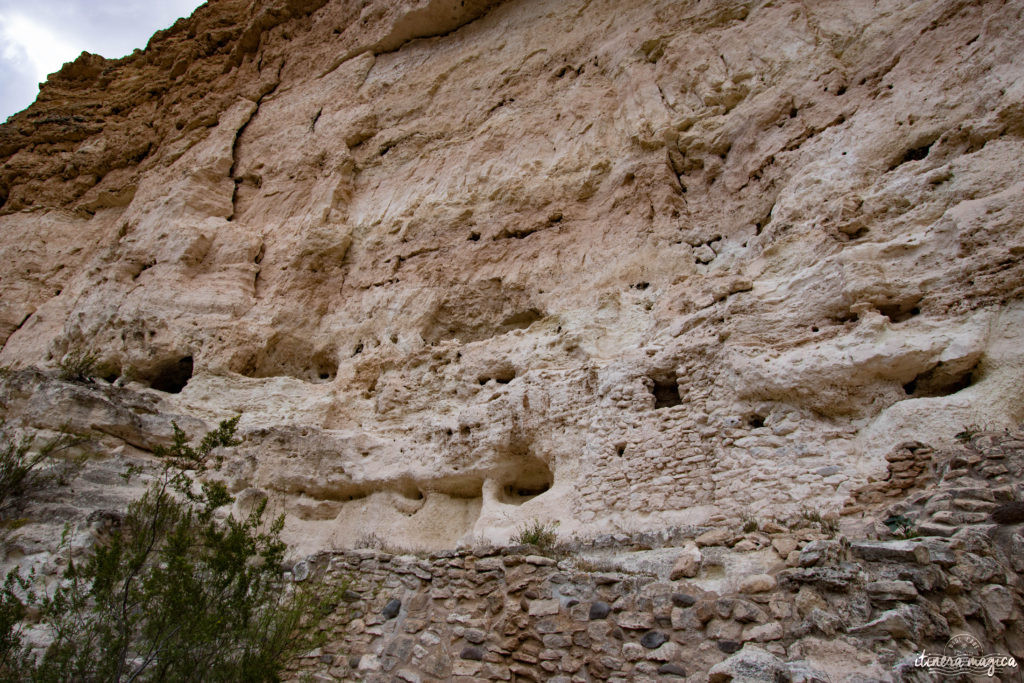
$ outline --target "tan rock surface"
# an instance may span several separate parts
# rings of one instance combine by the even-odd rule
[[[542,2],[213,0],[131,56],[111,62],[87,54],[49,79],[37,103],[0,127],[0,364],[53,366],[69,348],[93,349],[107,378],[162,389],[160,411],[214,420],[241,411],[245,445],[228,470],[233,489],[263,491],[288,515],[287,534],[305,550],[350,546],[371,533],[411,546],[446,547],[478,537],[501,541],[530,518],[559,519],[562,536],[712,522],[746,511],[764,519],[806,506],[837,511],[853,491],[888,473],[885,455],[901,442],[947,440],[969,423],[998,425],[1023,419],[1024,94],[1021,2]]]

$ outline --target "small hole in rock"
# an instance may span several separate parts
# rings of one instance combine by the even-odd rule
[[[397,492],[406,499],[413,500],[422,500],[424,496],[422,492],[415,483],[409,480],[404,480],[399,483]]]
[[[859,320],[858,314],[850,312],[836,316],[831,319],[838,324],[845,324],[851,322],[855,322]]]
[[[900,323],[905,321],[920,314],[920,309],[916,306],[907,308],[905,304],[894,303],[890,304],[883,304],[877,306],[878,311],[893,323]]]
[[[479,240],[481,236],[479,232],[473,231],[475,232],[471,232],[468,239],[471,241],[479,241]]]
[[[753,414],[748,419],[748,425],[752,428],[759,428],[764,427],[765,423],[765,417],[758,414]]]
[[[506,495],[515,498],[533,498],[544,493],[549,490],[549,486],[546,485],[542,485],[536,488],[516,487],[506,487]]]
[[[500,322],[500,331],[505,332],[517,329],[525,329],[544,317],[544,314],[536,308],[529,309],[509,316]]]
[[[480,385],[485,385],[492,379],[499,384],[509,384],[516,376],[515,370],[510,367],[505,367],[494,370],[490,375],[485,375],[478,378]]]
[[[894,164],[890,166],[889,171],[893,170],[902,164],[914,161],[919,161],[925,159],[928,155],[934,140],[924,145],[906,150],[902,157]]]
[[[682,401],[678,390],[678,386],[675,378],[652,378],[653,384],[652,390],[655,400],[655,409],[659,409],[681,405]]]

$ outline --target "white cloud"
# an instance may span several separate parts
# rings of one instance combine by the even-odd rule
[[[169,27],[179,17],[189,15],[204,0],[47,0],[0,0],[0,121],[15,112],[28,106],[37,93],[36,85],[85,50],[111,58],[122,57],[137,48],[144,48],[152,34],[157,30]]]
[[[38,82],[44,81],[47,75],[60,69],[65,62],[72,60],[82,51],[81,47],[53,31],[49,27],[23,15],[12,13],[2,13],[0,17],[0,42],[3,60],[28,72]]]

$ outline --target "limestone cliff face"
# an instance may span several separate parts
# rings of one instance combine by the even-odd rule
[[[105,378],[160,398],[159,411],[213,421],[241,411],[245,445],[227,470],[233,490],[268,496],[288,517],[287,533],[306,550],[349,546],[368,532],[439,549],[476,536],[502,541],[523,520],[558,518],[564,532],[579,534],[713,522],[745,510],[766,515],[814,507],[855,512],[850,493],[886,476],[886,454],[901,442],[946,440],[969,424],[1000,425],[1024,420],[1024,1],[830,2],[538,0],[212,0],[133,55],[114,62],[86,54],[50,78],[35,104],[0,127],[0,364],[51,367],[71,348],[97,352]]]

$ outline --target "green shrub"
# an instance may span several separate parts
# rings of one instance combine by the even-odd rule
[[[512,542],[521,545],[532,545],[543,552],[547,552],[553,549],[557,541],[556,530],[560,523],[556,521],[548,523],[535,519],[520,527],[512,537]]]
[[[79,443],[78,439],[65,432],[37,447],[34,437],[28,436],[17,437],[8,431],[4,423],[0,421],[0,516],[8,513],[11,508],[32,492],[53,484],[65,483],[71,471],[81,464],[79,459],[61,459],[56,457],[59,452]]]
[[[31,671],[32,662],[31,654],[24,644],[22,632],[28,611],[26,602],[32,603],[37,599],[32,587],[32,575],[23,578],[19,573],[11,571],[0,588],[0,680],[15,680],[13,673]]]
[[[95,373],[98,360],[97,356],[83,349],[75,348],[67,352],[62,358],[58,365],[58,374],[59,378],[66,381],[87,382],[91,381]]]
[[[174,424],[174,444],[155,453],[163,459],[163,469],[141,497],[130,504],[118,528],[81,563],[71,561],[58,588],[34,603],[31,594],[21,599],[24,578],[8,574],[8,590],[0,595],[0,617],[10,614],[9,622],[18,621],[18,605],[36,604],[54,640],[40,657],[30,656],[15,633],[5,641],[0,632],[0,646],[6,646],[0,678],[97,681],[155,680],[194,681],[276,681],[285,663],[318,645],[317,622],[335,609],[344,586],[328,592],[315,579],[299,584],[283,584],[283,562],[287,546],[280,539],[284,516],[264,524],[265,501],[240,520],[217,512],[233,500],[222,482],[196,482],[189,472],[201,473],[219,464],[218,448],[233,446],[237,417],[207,434],[197,448],[189,445],[183,432]]]

